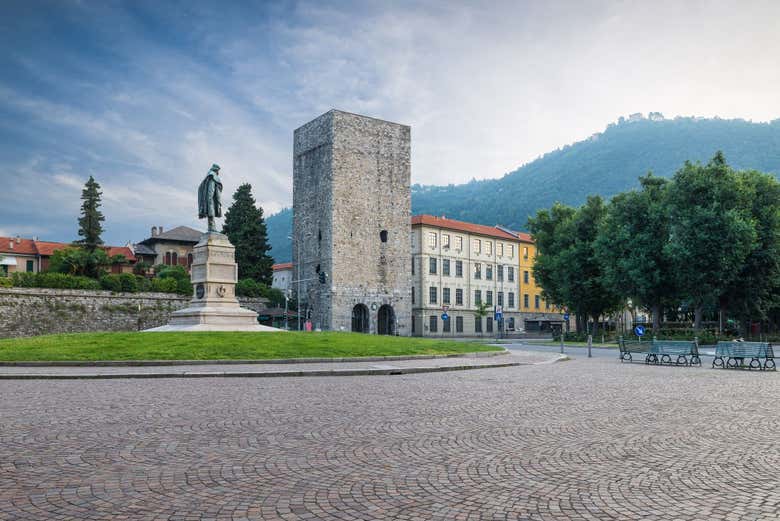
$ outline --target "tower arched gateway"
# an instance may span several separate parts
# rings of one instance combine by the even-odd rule
[[[392,306],[386,304],[379,307],[377,318],[377,333],[381,335],[395,335],[396,333],[395,329],[396,323],[395,311]]]
[[[352,314],[352,321],[351,332],[370,333],[370,327],[369,312],[367,306],[363,304],[358,304],[353,307]]]

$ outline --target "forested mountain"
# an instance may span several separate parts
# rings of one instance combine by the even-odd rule
[[[589,194],[611,195],[638,186],[638,177],[650,171],[657,175],[669,177],[687,160],[707,162],[719,149],[723,151],[728,163],[736,169],[755,169],[780,175],[780,119],[767,123],[754,123],[742,120],[687,118],[663,119],[656,113],[651,119],[634,116],[609,125],[606,130],[587,139],[551,152],[499,178],[447,186],[416,185],[412,187],[412,213],[428,213],[488,225],[500,224],[517,229],[525,229],[528,216],[556,201],[579,206]],[[271,252],[277,262],[291,261],[290,246],[287,236],[291,234],[292,212],[288,209],[267,218],[269,239],[274,248]]]

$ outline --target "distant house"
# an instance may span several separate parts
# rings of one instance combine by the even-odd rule
[[[134,254],[147,264],[156,265],[162,264],[172,266],[182,266],[189,269],[193,261],[193,248],[199,242],[202,232],[185,226],[179,226],[164,232],[163,227],[152,226],[151,231],[151,236],[137,244],[133,245]]]
[[[282,292],[286,292],[290,289],[293,278],[293,264],[290,262],[284,263],[274,264],[272,268],[273,272],[272,288],[280,289]]]
[[[38,272],[45,271],[49,268],[50,258],[55,251],[64,249],[73,246],[68,243],[40,241],[36,238],[26,239],[18,237],[0,237],[0,275],[6,276],[15,272]],[[105,246],[101,248],[111,257],[119,255],[125,256],[126,263],[112,265],[110,269],[112,273],[131,273],[136,260],[133,250],[128,247]]]

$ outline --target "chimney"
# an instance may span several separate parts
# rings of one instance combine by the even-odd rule
[[[159,234],[162,234],[163,232],[163,226],[159,226]]]
[[[9,249],[13,250],[14,246],[14,242],[15,241],[11,240],[9,242]]]
[[[156,226],[152,226],[151,231],[151,237],[153,237],[157,236],[157,228]]]
[[[18,234],[16,237],[16,243],[19,244],[21,243],[21,238]]]

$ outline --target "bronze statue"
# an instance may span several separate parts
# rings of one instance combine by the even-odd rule
[[[214,217],[222,217],[221,202],[221,194],[223,186],[219,174],[220,167],[214,163],[205,178],[201,183],[198,190],[198,207],[199,209],[198,218],[208,218],[208,232],[216,232],[214,221]]]

